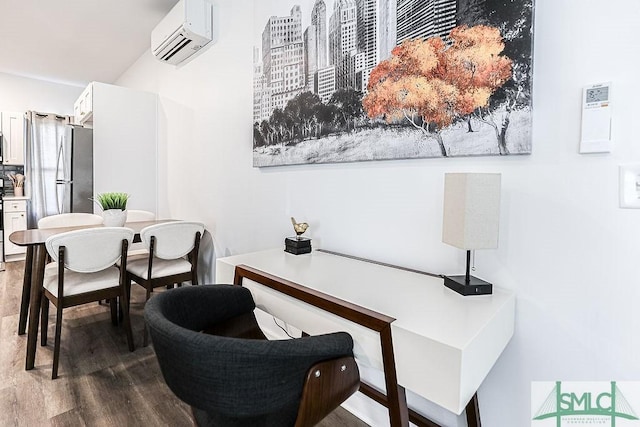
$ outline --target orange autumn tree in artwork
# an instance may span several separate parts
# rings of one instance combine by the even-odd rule
[[[405,120],[429,137],[437,140],[442,156],[448,156],[441,132],[457,118],[471,114],[478,108],[486,106],[492,94],[511,78],[512,60],[499,54],[504,50],[504,43],[499,30],[493,27],[479,25],[474,27],[460,26],[451,30],[449,45],[438,37],[408,40],[393,49],[391,57],[377,65],[371,72],[368,87],[368,93],[362,101],[365,110],[370,118],[383,117],[389,123]]]

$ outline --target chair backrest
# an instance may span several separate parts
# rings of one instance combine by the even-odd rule
[[[58,261],[59,250],[60,246],[65,246],[65,267],[76,272],[89,273],[106,269],[119,260],[122,254],[122,241],[126,239],[129,245],[134,238],[134,231],[128,228],[120,227],[100,227],[70,231],[54,235],[48,238],[45,243],[46,248],[54,263]]]
[[[228,324],[233,319],[253,313],[256,305],[248,288],[232,285],[203,285],[179,288],[164,292],[146,302],[145,314],[160,367],[167,385],[183,401],[205,412],[213,425],[252,426],[256,425],[293,426],[297,416],[303,387],[310,368],[319,362],[344,357],[353,357],[353,341],[350,335],[343,332],[286,340],[268,340],[236,338],[204,334],[202,331],[218,324]],[[358,381],[349,388],[349,395],[357,390]]]
[[[143,210],[127,210],[127,222],[132,222],[151,221],[156,219],[155,213],[149,211]]]
[[[84,213],[65,213],[63,214],[53,215],[41,218],[38,222],[38,228],[42,229],[74,226],[95,225],[99,225],[103,223],[103,218],[99,215]]]
[[[174,221],[148,226],[141,230],[140,235],[142,242],[150,249],[151,237],[155,236],[154,256],[163,259],[175,259],[186,255],[193,250],[195,243],[195,236],[198,231],[201,235],[204,231],[204,224],[199,222],[183,221]]]

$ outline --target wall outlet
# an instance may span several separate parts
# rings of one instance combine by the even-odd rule
[[[619,202],[621,208],[635,208],[640,209],[640,163],[635,164],[621,165],[619,168]]]

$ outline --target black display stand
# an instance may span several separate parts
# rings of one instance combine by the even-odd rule
[[[285,239],[285,252],[297,255],[302,254],[310,253],[312,249],[311,246],[311,239],[304,237],[289,237]]]

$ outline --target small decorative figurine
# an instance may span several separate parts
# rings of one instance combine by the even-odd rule
[[[299,240],[301,235],[305,232],[308,228],[309,227],[307,223],[297,223],[294,217],[291,217],[291,221],[292,223],[297,236],[298,241]]]
[[[291,217],[291,221],[293,225],[296,237],[287,237],[285,240],[285,251],[296,255],[310,253],[311,251],[311,239],[301,236],[308,229],[309,225],[306,223],[298,223],[295,218]]]

